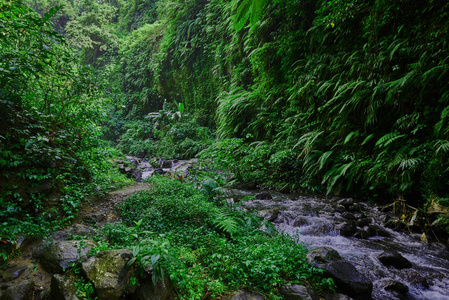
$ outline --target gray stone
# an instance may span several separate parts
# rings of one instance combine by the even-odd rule
[[[103,251],[92,257],[82,264],[82,268],[89,280],[93,282],[95,289],[100,300],[117,300],[122,297],[128,287],[129,278],[135,275],[134,268],[127,266],[127,262],[133,257],[131,249],[120,249],[116,250]]]
[[[356,226],[354,221],[349,221],[345,223],[340,227],[340,235],[343,236],[348,237],[352,235],[356,232]]]
[[[56,242],[45,248],[41,256],[41,263],[44,268],[48,271],[52,273],[58,274],[64,272],[64,269],[70,267],[79,260],[83,261],[87,258],[86,256],[92,247],[96,246],[95,242],[91,240],[82,240],[80,241],[64,241]]]
[[[369,218],[364,218],[357,220],[356,223],[357,226],[362,228],[369,225],[371,221]]]
[[[255,195],[256,199],[261,200],[270,200],[272,199],[272,195],[270,193],[266,192],[263,192],[259,193]]]
[[[161,161],[160,163],[160,167],[163,168],[172,168],[172,161],[168,160],[164,161]]]
[[[383,265],[388,266],[392,266],[398,269],[408,268],[412,268],[412,263],[405,258],[400,254],[397,252],[393,250],[387,250],[378,256],[378,258]]]
[[[265,209],[267,210],[263,210],[259,211],[259,215],[263,217],[263,218],[268,220],[269,221],[273,221],[278,217],[279,213],[279,209]]]
[[[314,263],[318,264],[318,267],[322,268],[324,265],[333,261],[337,261],[342,260],[342,259],[338,252],[335,250],[329,247],[320,247],[311,251],[307,254],[307,258],[309,263]]]
[[[76,295],[77,290],[74,284],[70,279],[63,275],[55,274],[54,274],[51,281],[51,289],[50,296],[51,294],[51,299],[66,300],[79,300],[79,299]]]
[[[26,300],[33,299],[33,293],[34,281],[32,280],[25,280],[27,281],[22,281],[16,284],[6,284],[0,286],[0,299],[3,300]]]
[[[251,293],[245,291],[239,290],[238,292],[232,295],[224,297],[223,300],[264,300],[264,297],[260,295]]]
[[[18,267],[10,268],[5,270],[1,273],[1,277],[3,281],[4,282],[8,282],[13,280],[21,276],[28,268],[25,266],[20,266],[22,267]]]
[[[324,267],[328,274],[335,282],[339,290],[346,294],[350,296],[358,299],[366,297],[370,299],[373,288],[373,283],[356,269],[352,264],[346,261],[335,261],[328,264],[327,263]]]
[[[286,285],[281,287],[279,293],[283,296],[285,300],[312,300],[319,299],[314,290],[306,287],[307,286],[295,284],[293,285]]]
[[[347,199],[342,199],[337,202],[338,204],[342,205],[346,208],[347,208],[352,205],[353,205],[354,202],[353,199],[349,198],[345,198]]]
[[[406,281],[418,286],[419,286],[424,289],[429,289],[430,287],[428,283],[426,278],[416,271],[412,269],[402,269],[400,275],[401,273],[401,278],[405,279]]]
[[[341,213],[346,211],[346,208],[342,205],[338,204],[340,205],[336,205],[335,210],[334,208],[335,212],[339,212]]]
[[[362,239],[367,239],[369,237],[368,233],[364,230],[358,229],[354,235],[355,238]]]
[[[340,215],[344,218],[351,220],[355,220],[357,218],[350,212],[344,212]]]
[[[308,223],[308,222],[307,218],[301,217],[299,217],[295,219],[290,223],[291,226],[298,227],[305,225],[309,224]]]
[[[408,286],[400,282],[392,280],[390,280],[385,283],[384,282],[383,288],[387,291],[391,292],[395,297],[401,299],[405,299],[406,295],[407,294],[409,290]]]

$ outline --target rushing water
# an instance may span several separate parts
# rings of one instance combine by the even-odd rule
[[[442,245],[437,243],[428,245],[421,242],[420,235],[416,235],[399,232],[383,227],[381,220],[385,215],[374,205],[361,204],[363,213],[370,219],[371,223],[376,225],[386,232],[390,237],[373,236],[367,239],[359,239],[352,237],[344,237],[339,234],[339,227],[345,220],[335,208],[339,199],[334,198],[297,195],[287,195],[274,192],[270,192],[273,198],[268,200],[252,200],[240,203],[242,207],[250,211],[257,211],[269,209],[275,209],[278,214],[273,223],[277,229],[297,238],[299,242],[307,244],[310,249],[325,246],[330,247],[338,251],[342,257],[350,262],[362,273],[373,282],[373,299],[399,299],[383,288],[388,282],[397,281],[410,287],[405,299],[449,299],[449,251]],[[407,269],[398,269],[384,266],[376,257],[386,250],[394,250],[400,253],[412,263],[414,267]],[[258,191],[228,190],[227,196],[238,202],[243,196],[256,195]]]
[[[272,221],[276,228],[298,239],[298,241],[307,244],[310,249],[326,246],[337,250],[342,257],[351,263],[363,274],[373,282],[373,299],[398,299],[395,295],[385,290],[385,285],[392,281],[400,282],[408,286],[409,290],[404,299],[427,299],[432,300],[449,299],[449,251],[444,245],[436,243],[423,244],[419,235],[395,231],[384,227],[382,221],[386,214],[381,212],[376,206],[360,203],[361,213],[369,219],[371,224],[376,226],[382,230],[382,236],[375,236],[365,239],[341,236],[339,228],[346,220],[342,215],[342,211],[337,209],[339,198],[321,197],[293,194],[288,195],[270,191],[271,199],[240,202],[243,197],[257,195],[260,191],[233,190],[225,191],[225,195],[231,202],[239,202],[242,208],[255,212],[268,209],[276,211],[277,216]],[[139,159],[132,157],[127,157],[136,165],[136,169],[140,172],[138,180],[143,180],[158,173],[172,172],[181,173],[187,176],[189,167],[197,161],[180,161],[160,162],[160,168],[154,168],[147,159]],[[400,269],[384,266],[377,257],[386,250],[395,250],[407,259],[413,264],[412,268]]]

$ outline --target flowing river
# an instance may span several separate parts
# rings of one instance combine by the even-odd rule
[[[272,221],[276,228],[294,237],[300,242],[307,244],[310,249],[326,246],[337,250],[342,257],[350,262],[363,274],[373,282],[373,299],[399,299],[383,288],[387,282],[396,281],[402,283],[409,287],[409,292],[405,295],[405,299],[449,299],[449,251],[443,244],[437,243],[425,244],[420,240],[421,235],[398,232],[384,227],[382,222],[387,214],[381,212],[376,206],[363,203],[358,204],[361,212],[370,223],[379,228],[382,236],[377,235],[367,238],[344,237],[340,235],[340,225],[346,221],[339,210],[341,199],[335,198],[310,196],[295,194],[290,195],[269,191],[272,199],[259,200],[255,199],[240,203],[244,209],[255,212],[270,210]],[[400,253],[412,263],[412,268],[399,269],[384,266],[377,257],[386,250],[394,250]],[[247,196],[254,196],[261,191],[228,190],[226,195],[236,202]]]
[[[257,213],[266,212],[265,218],[269,219],[279,231],[285,232],[312,249],[320,247],[329,247],[334,249],[345,259],[355,266],[359,272],[373,282],[372,299],[449,299],[449,252],[447,247],[440,243],[423,243],[421,235],[396,231],[386,227],[384,222],[395,215],[391,213],[381,212],[380,208],[373,204],[359,203],[353,203],[353,199],[346,199],[295,194],[284,194],[272,191],[245,190],[229,189],[224,192],[229,202],[238,203],[243,209]],[[161,168],[155,169],[145,160],[128,157],[136,166],[139,171],[138,180],[145,179],[157,172],[162,175],[169,171],[184,172],[187,177],[189,168],[196,160],[186,161],[161,162]],[[400,269],[384,266],[377,257],[386,250],[394,250],[400,254],[412,263],[412,267]],[[347,223],[349,218],[354,224],[357,220],[358,231],[363,233],[362,226],[366,231],[375,230],[371,235],[362,234],[360,235],[342,236],[343,224]],[[398,282],[408,287],[408,292],[399,296],[384,288],[390,282]],[[260,198],[247,201],[240,201],[247,196],[254,196],[258,194],[266,195]],[[346,202],[350,202],[350,207],[341,205]],[[357,208],[349,213],[348,208]]]

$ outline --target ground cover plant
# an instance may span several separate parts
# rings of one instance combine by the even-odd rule
[[[108,226],[104,231],[113,247],[129,247],[133,249],[138,262],[144,266],[150,263],[160,265],[159,277],[163,269],[169,274],[181,299],[198,299],[211,298],[243,288],[263,293],[268,299],[278,299],[277,292],[281,285],[291,282],[309,283],[319,290],[327,290],[333,287],[332,282],[322,277],[322,271],[308,264],[305,256],[307,251],[304,245],[297,244],[294,239],[276,231],[269,222],[264,221],[261,217],[243,212],[236,207],[229,206],[217,196],[213,196],[190,183],[166,177],[156,177],[151,180],[152,189],[130,196],[119,207],[123,222]]]

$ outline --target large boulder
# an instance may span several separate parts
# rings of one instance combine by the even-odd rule
[[[337,251],[329,247],[320,247],[309,252],[307,256],[309,263],[315,263],[318,267],[326,270],[326,275],[332,278],[340,291],[356,299],[366,298],[370,299],[373,288],[373,283],[362,274],[350,263],[342,258]]]
[[[0,299],[3,300],[26,300],[33,299],[33,295],[34,281],[32,280],[25,280],[27,281],[22,281],[15,284],[9,283],[0,285]]]
[[[51,299],[66,300],[79,300],[79,299],[76,295],[77,290],[74,284],[70,279],[63,275],[55,274],[54,274],[51,280],[51,284],[50,288],[51,292]]]
[[[121,298],[125,292],[125,290],[132,291],[132,287],[128,286],[129,278],[135,276],[135,271],[133,267],[127,266],[128,261],[133,257],[131,249],[119,249],[115,250],[103,251],[90,258],[82,264],[82,268],[89,280],[93,282],[95,289],[100,300],[117,300]]]
[[[83,261],[87,259],[87,253],[97,244],[92,240],[82,240],[78,241],[65,241],[55,242],[43,250],[41,257],[41,263],[44,268],[51,273],[58,274],[64,272],[65,269],[70,267],[79,260]]]
[[[307,258],[309,263],[314,263],[318,264],[318,267],[323,268],[325,264],[327,264],[333,261],[337,261],[342,260],[342,259],[338,252],[332,248],[328,247],[320,247],[311,251],[307,254]]]
[[[18,266],[20,267],[15,267],[4,270],[0,275],[3,282],[8,282],[20,277],[28,268],[25,266]]]
[[[306,287],[307,286],[295,284],[293,285],[286,285],[281,287],[279,292],[283,297],[286,300],[312,300],[319,299],[314,290]]]
[[[393,250],[387,250],[378,256],[379,261],[386,266],[392,266],[398,269],[408,268],[412,268],[412,263],[409,261],[407,259],[397,252]]]
[[[330,263],[323,266],[329,276],[333,279],[337,286],[339,290],[348,295],[357,299],[361,299],[366,298],[370,299],[373,288],[373,283],[356,269],[352,264],[346,261],[335,261]]]

